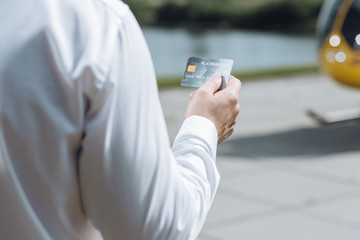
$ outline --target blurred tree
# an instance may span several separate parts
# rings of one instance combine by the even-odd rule
[[[238,7],[241,1],[231,0],[205,0],[207,1],[201,0],[194,1],[188,1],[189,11],[189,18],[193,20],[214,22],[215,21],[220,21],[228,19],[231,15],[238,14],[242,14],[242,9]]]
[[[321,5],[324,0],[304,0],[300,1],[296,0],[124,0],[130,7],[141,24],[170,24],[175,25],[179,24],[189,26],[201,27],[205,26],[210,27],[218,27],[229,26],[241,28],[260,29],[265,29],[281,31],[313,30],[315,26],[317,15]]]
[[[128,4],[130,8],[133,12],[137,19],[140,23],[148,23],[153,22],[154,18],[154,7],[150,0],[122,0],[127,4]]]
[[[168,0],[168,1],[158,8],[156,12],[157,20],[161,22],[183,22],[188,20],[188,7],[185,1],[173,0]]]

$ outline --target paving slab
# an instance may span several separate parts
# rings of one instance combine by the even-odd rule
[[[312,206],[305,211],[304,212],[308,215],[325,221],[329,221],[348,226],[360,229],[360,195],[349,198],[343,200],[325,204],[316,204]]]
[[[322,175],[327,175],[330,177],[335,177],[351,184],[356,183],[360,184],[360,163],[359,152],[350,152],[338,154],[334,154],[320,157],[312,157],[310,161],[303,160],[297,159],[293,159],[289,161],[284,160],[280,160],[289,166],[293,166],[302,171],[310,171],[315,174]]]
[[[252,221],[242,222],[235,222],[228,226],[211,230],[204,231],[200,237],[200,239],[209,239],[235,240],[239,239],[254,240],[283,239],[300,240],[344,240],[342,239],[351,240],[356,240],[360,239],[360,229],[349,227],[335,223],[330,222],[317,219],[300,214],[292,213],[284,213],[266,217]]]
[[[222,180],[227,179],[241,175],[241,176],[248,175],[252,175],[261,174],[263,171],[262,167],[265,167],[269,165],[271,166],[274,165],[268,162],[270,161],[265,161],[259,160],[255,161],[250,159],[237,157],[239,158],[229,157],[222,157],[217,160],[216,164],[218,168],[219,172],[221,172]]]
[[[244,218],[250,217],[250,216],[264,212],[264,211],[272,209],[271,205],[262,204],[258,202],[251,201],[250,199],[245,200],[237,196],[233,196],[224,194],[218,194],[215,198],[211,209],[208,215],[207,220],[207,226],[203,229],[211,229],[220,225],[223,225],[233,219]]]
[[[252,176],[240,176],[236,178],[222,181],[222,185],[224,188],[243,193],[247,193],[263,197],[264,199],[268,199],[272,201],[276,201],[285,205],[301,204],[305,204],[322,199],[357,190],[350,186],[345,186],[310,178],[287,172],[276,172],[263,169],[263,174],[259,174]]]

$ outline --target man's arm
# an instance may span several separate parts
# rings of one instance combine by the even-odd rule
[[[83,149],[80,161],[80,184],[84,209],[91,222],[99,229],[105,239],[187,239],[195,239],[200,231],[218,185],[219,177],[215,164],[216,147],[217,143],[228,136],[234,124],[233,115],[231,120],[216,116],[224,112],[216,110],[220,102],[227,110],[226,115],[233,110],[226,99],[226,91],[222,94],[216,93],[218,83],[216,79],[194,93],[188,108],[186,118],[171,150],[165,123],[158,96],[154,71],[146,44],[139,28],[133,16],[129,14],[120,26],[118,43],[114,51],[114,55],[108,75],[106,95],[97,99],[90,99],[90,108],[87,114],[85,129],[86,135],[83,142]]]

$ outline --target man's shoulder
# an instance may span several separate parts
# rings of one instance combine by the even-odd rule
[[[123,18],[129,11],[129,7],[123,2],[119,0],[90,0],[96,2],[103,5],[107,10],[108,11],[117,16],[118,17]]]
[[[119,0],[84,0],[80,1],[66,0],[56,0],[58,6],[59,6],[57,10],[62,14],[57,16],[66,18],[71,17],[76,17],[80,23],[90,23],[94,24],[95,21],[99,22],[104,21],[110,21],[123,20],[130,11],[128,5]],[[106,27],[105,25],[101,27]],[[108,22],[109,24],[112,22]]]
[[[48,8],[50,22],[47,30],[53,35],[55,44],[60,51],[61,58],[66,59],[69,55],[73,61],[67,69],[67,71],[71,71],[75,69],[81,69],[87,65],[95,66],[101,68],[100,72],[106,72],[113,54],[113,49],[116,39],[116,35],[129,10],[128,6],[122,2],[117,0],[84,0],[80,1],[66,0],[56,0],[57,7]]]

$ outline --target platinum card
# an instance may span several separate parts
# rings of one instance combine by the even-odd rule
[[[225,59],[213,58],[190,57],[187,63],[186,68],[181,84],[182,86],[195,87],[199,87],[205,83],[210,77],[216,73],[221,74],[222,78],[222,84],[220,88],[221,89],[225,88],[229,79],[233,64],[233,60]]]

